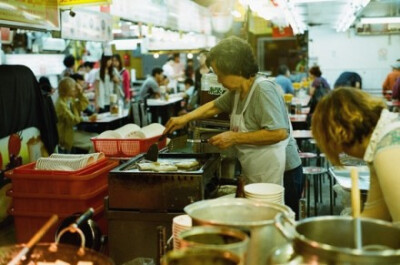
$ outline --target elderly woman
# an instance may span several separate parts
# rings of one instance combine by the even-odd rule
[[[56,102],[55,107],[58,121],[57,126],[59,137],[59,150],[62,152],[71,152],[72,146],[77,147],[91,152],[93,148],[90,138],[96,136],[96,134],[76,130],[75,125],[89,118],[81,116],[81,112],[87,107],[89,103],[87,98],[83,95],[81,86],[73,79],[69,77],[65,77],[59,82],[58,89],[59,97]]]
[[[211,49],[207,56],[207,61],[221,84],[228,90],[218,98],[203,105],[188,114],[178,117],[171,118],[166,125],[165,134],[184,127],[190,121],[200,119],[209,118],[222,112],[231,113],[230,130],[216,135],[209,139],[209,143],[221,149],[233,147],[242,167],[242,172],[248,183],[261,182],[277,183],[282,185],[286,158],[285,153],[290,137],[290,124],[283,99],[279,92],[278,85],[257,74],[258,67],[250,45],[243,40],[236,37],[230,37],[221,41]],[[295,157],[299,157],[294,147],[291,154]],[[299,165],[293,165],[292,169]]]
[[[364,159],[369,165],[371,178],[370,183],[370,188],[362,216],[376,218],[396,222],[400,222],[400,195],[399,191],[400,183],[399,173],[400,165],[395,159],[400,156],[400,116],[396,113],[392,113],[387,110],[383,101],[360,90],[345,87],[334,90],[319,102],[314,113],[312,121],[312,132],[320,148],[335,165],[341,165],[339,154],[343,152],[351,156]]]

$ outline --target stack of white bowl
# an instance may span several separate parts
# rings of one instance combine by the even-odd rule
[[[254,184],[249,184],[244,187],[245,195],[246,198],[257,201],[266,202],[271,202],[280,204],[284,204],[284,187],[280,185],[276,184],[268,183],[252,183]]]
[[[192,226],[192,220],[190,216],[188,215],[180,215],[173,218],[172,228],[173,238],[174,249],[180,249],[181,246],[180,241],[178,236],[180,232],[190,229]]]

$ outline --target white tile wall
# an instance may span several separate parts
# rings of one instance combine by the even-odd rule
[[[391,70],[390,66],[396,59],[400,59],[400,35],[356,36],[353,29],[343,33],[338,33],[332,29],[325,27],[310,27],[309,32],[309,50],[310,66],[314,63],[318,63],[324,76],[332,86],[342,71],[354,71],[361,75],[364,90],[374,90],[381,89],[381,86],[386,76]]]

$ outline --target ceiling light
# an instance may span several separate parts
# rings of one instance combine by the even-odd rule
[[[347,31],[354,22],[359,14],[360,14],[362,10],[370,1],[371,0],[353,0],[348,3],[343,10],[341,15],[340,16],[336,25],[336,31],[338,32],[342,32]]]
[[[370,18],[361,18],[361,24],[383,24],[396,23],[400,23],[400,17],[372,17]]]
[[[285,18],[292,28],[294,34],[303,34],[306,29],[306,25],[304,23],[300,18],[298,10],[297,10],[293,4],[293,2],[288,2],[288,0],[275,0],[278,5],[283,9],[285,16]]]

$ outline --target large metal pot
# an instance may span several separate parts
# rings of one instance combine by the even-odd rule
[[[357,265],[380,264],[400,264],[400,229],[395,227],[390,223],[374,219],[365,218],[361,218],[362,244],[363,248],[359,250],[355,248],[354,223],[354,219],[350,217],[334,216],[317,217],[305,219],[297,224],[292,223],[292,227],[284,226],[284,215],[277,216],[276,225],[284,236],[292,241],[293,248],[295,253],[302,256],[302,264],[336,264]]]
[[[246,264],[249,265],[255,265],[266,264],[269,255],[273,249],[288,242],[277,229],[274,224],[274,218],[280,213],[285,213],[284,207],[273,203],[262,203],[245,199],[233,198],[220,199],[207,200],[196,202],[185,207],[184,210],[192,219],[194,225],[201,225],[224,226],[237,228],[250,234],[250,240]]]
[[[34,249],[30,253],[28,260],[24,263],[27,264],[31,261],[35,264],[38,262],[55,262],[56,260],[60,260],[66,262],[70,264],[76,264],[80,261],[89,261],[93,263],[93,265],[114,265],[114,262],[106,256],[100,253],[94,251],[90,249],[85,248],[84,251],[78,247],[70,245],[57,244],[45,243],[41,243],[34,246]],[[13,257],[17,255],[24,246],[22,245],[14,245],[10,246],[0,247],[0,264],[7,264]]]
[[[162,259],[161,265],[238,265],[241,259],[236,255],[230,252],[221,250],[207,249],[183,249],[181,250],[176,250],[168,252]]]
[[[244,264],[246,255],[247,253],[249,238],[246,233],[236,229],[223,227],[202,226],[198,226],[182,232],[177,236],[180,242],[181,248],[191,248],[212,249],[216,249],[228,251],[238,255],[240,258],[240,264]]]

